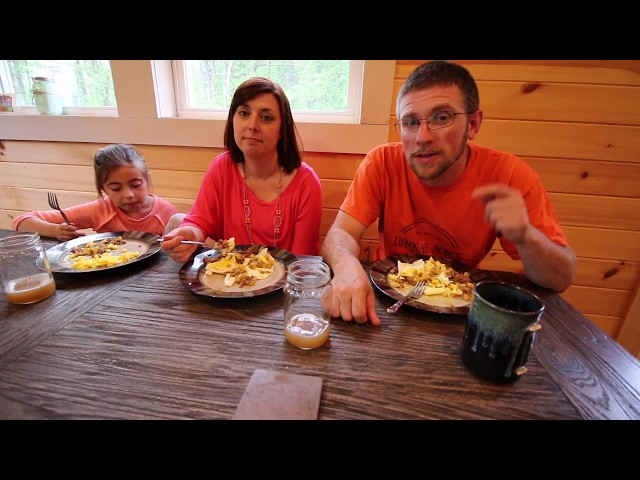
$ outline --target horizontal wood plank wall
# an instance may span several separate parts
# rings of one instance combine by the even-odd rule
[[[640,355],[640,320],[638,316],[640,271],[640,167],[640,61],[461,61],[478,80],[484,123],[475,142],[519,155],[539,173],[550,195],[569,240],[579,258],[575,283],[562,295],[636,356]],[[48,209],[45,191],[56,191],[63,206],[96,198],[92,167],[93,154],[103,144],[48,142],[4,141],[0,157],[0,227],[9,229],[12,218],[27,210]],[[203,173],[212,159],[223,150],[210,148],[136,145],[149,164],[153,191],[173,202],[183,213],[188,210],[197,192]],[[321,229],[323,237],[336,215],[362,157],[358,155],[305,152],[305,161],[315,169],[322,181],[324,204]],[[397,61],[394,89],[389,119],[389,141],[400,141],[392,125],[395,121],[395,101],[398,90],[410,72],[423,61]],[[497,243],[480,267],[522,272],[522,263],[508,258]],[[363,258],[369,258],[377,245],[377,227],[374,223],[361,242]]]

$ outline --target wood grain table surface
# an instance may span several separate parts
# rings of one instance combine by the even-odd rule
[[[461,362],[459,352],[466,316],[434,313],[405,306],[394,316],[385,312],[394,300],[378,292],[375,303],[383,325],[376,327],[335,319],[329,342],[317,350],[303,351],[287,343],[283,333],[283,291],[243,299],[218,299],[199,297],[181,284],[179,277],[180,266],[161,251],[145,260],[100,272],[54,274],[58,290],[50,298],[31,305],[15,305],[0,297],[0,419],[231,419],[255,370],[261,369],[322,377],[323,383],[318,419],[640,419],[640,362],[556,293],[536,287],[518,274],[476,270],[473,280],[498,279],[521,285],[539,295],[546,306],[529,362],[529,371],[515,384],[497,385],[475,378]],[[47,248],[59,243],[53,239],[42,239]],[[0,238],[14,233],[0,229]]]

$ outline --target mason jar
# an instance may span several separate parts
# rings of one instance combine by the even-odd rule
[[[54,80],[46,77],[33,77],[33,83],[31,92],[39,114],[46,115],[59,115],[63,113],[62,102],[57,85]]]
[[[291,263],[287,269],[287,277],[284,292],[284,335],[288,342],[295,346],[305,350],[317,348],[325,344],[329,337],[331,326],[330,304],[331,300],[331,274],[329,266],[321,260],[311,259],[303,259]]]
[[[19,233],[14,235],[0,239],[0,280],[6,297],[9,302],[16,304],[27,304],[34,303],[49,297],[55,292],[56,286],[45,250],[37,233]]]

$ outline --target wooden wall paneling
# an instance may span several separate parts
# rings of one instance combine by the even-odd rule
[[[94,156],[98,148],[105,144],[87,143],[48,142],[30,141],[2,141],[5,147],[2,156],[0,156],[0,162],[26,163],[88,166],[92,166]]]
[[[604,124],[640,125],[640,90],[635,86],[559,84],[544,82],[533,82],[477,81],[480,101],[480,107],[483,111],[485,119],[527,120],[557,122],[572,122]],[[395,102],[405,79],[396,79],[394,83],[393,97]]]
[[[93,166],[93,159],[97,150],[107,144],[75,142],[38,142],[16,141],[2,141],[5,146],[4,155],[0,157],[0,162],[50,164],[59,165]],[[224,149],[180,146],[181,147],[145,145],[137,145],[133,145],[144,158],[150,170],[159,169],[204,172],[210,163]]]
[[[607,260],[579,257],[576,268],[576,273],[574,285],[587,286],[592,286],[604,288],[610,288],[627,290],[631,291],[635,286],[637,279],[640,278],[640,262],[628,262],[617,260]]]
[[[640,86],[640,61],[634,60],[624,60],[620,61],[610,60],[544,60],[486,61],[482,60],[474,61],[463,60],[459,62],[464,64],[478,81],[489,80],[554,82],[561,83],[616,85]]]
[[[591,124],[498,120],[485,120],[475,141],[482,145],[486,145],[521,156],[549,157],[553,158],[558,157],[572,159],[626,162],[640,162],[640,128],[634,126],[612,125],[606,126]]]
[[[607,196],[565,194],[561,193],[548,193],[557,215],[563,225],[570,225],[640,231],[640,198],[617,197]]]
[[[558,82],[592,84],[627,85],[640,86],[640,61],[636,60],[473,60],[456,60],[469,70],[477,81],[488,80]],[[411,72],[419,65],[428,60],[397,60],[395,78],[406,79]]]
[[[0,184],[7,186],[38,188],[46,190],[51,189],[74,191],[88,191],[95,190],[93,168],[89,166],[65,165],[59,165],[51,163],[41,164],[15,163],[0,163]]]
[[[0,163],[0,184],[5,185],[11,185],[24,188],[35,188],[45,190],[53,189],[58,191],[81,192],[95,192],[93,167],[87,166],[40,164],[36,165]],[[193,199],[196,195],[202,179],[202,173],[176,170],[169,171],[163,170],[154,170],[151,176],[151,191],[161,196]]]
[[[572,122],[604,124],[640,125],[640,119],[640,88],[627,86],[560,84],[541,82],[480,82],[478,84],[482,108],[489,118],[494,118],[559,122]]]
[[[177,147],[171,146],[135,145],[136,149],[140,152],[152,172],[156,169],[169,170],[175,170],[205,173],[204,172],[215,157],[224,151],[223,149],[202,147],[195,147],[181,146]]]
[[[48,190],[40,189],[17,187],[0,187],[0,209],[13,209],[20,210],[24,212],[29,211],[50,210],[47,199],[47,191],[55,192],[62,208],[94,200],[98,198],[96,191],[86,192],[71,192],[54,188]]]
[[[343,180],[338,180],[324,179],[326,180],[321,180],[323,200],[323,206],[327,208],[332,208],[339,209],[351,184],[351,181]]]
[[[575,226],[562,226],[568,241],[578,256],[594,258],[628,261],[640,261],[640,232],[638,231],[607,229]]]
[[[364,155],[354,154],[339,154],[311,152],[304,152],[303,156],[303,160],[313,168],[318,176],[322,179],[352,180],[359,165],[364,157]]]
[[[632,296],[632,292],[626,290],[608,289],[594,287],[572,286],[560,295],[580,311],[592,314],[605,315],[616,317],[623,317],[626,312],[627,307]]]
[[[525,161],[537,172],[548,192],[576,193],[588,195],[598,195],[631,197],[640,198],[640,163],[595,161],[570,159],[550,158],[520,157]]]
[[[203,172],[174,170],[153,170],[151,178],[152,186],[151,191],[159,195],[168,198],[170,197],[175,198],[189,199],[192,203],[196,196],[203,178]]]

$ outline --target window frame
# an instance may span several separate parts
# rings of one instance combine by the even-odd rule
[[[114,106],[103,107],[99,106],[83,107],[71,106],[63,104],[63,111],[65,115],[109,116],[114,117],[118,116],[118,109]],[[8,93],[18,93],[14,91],[12,79],[6,60],[0,60],[0,90],[6,91]],[[37,109],[35,105],[18,105],[18,109],[17,112],[21,114],[37,114]]]
[[[338,113],[312,112],[304,112],[296,111],[292,112],[295,122],[320,123],[359,123],[360,119],[361,107],[364,60],[350,60],[349,71],[348,102],[347,111]],[[185,66],[184,60],[172,60],[172,67],[177,112],[177,116],[181,118],[199,118],[226,119],[228,114],[228,109],[215,109],[193,108],[188,107]]]
[[[177,114],[171,60],[110,60],[117,104],[117,116],[94,116],[67,114],[58,116],[39,115],[35,114],[0,115],[0,128],[2,140],[58,141],[70,142],[119,143],[223,148],[223,139],[225,119],[179,118]],[[390,111],[394,87],[395,60],[365,60],[363,64],[363,90],[359,123],[332,123],[296,121],[305,151],[336,153],[366,153],[375,146],[388,141]]]

